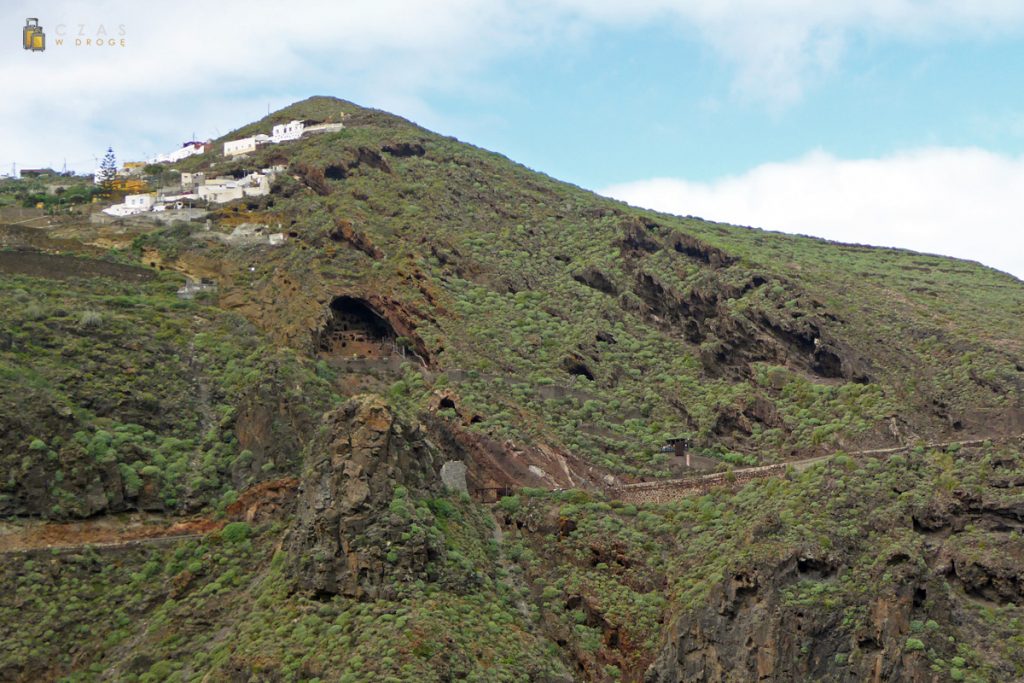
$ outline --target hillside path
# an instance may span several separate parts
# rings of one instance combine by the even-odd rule
[[[773,476],[782,476],[790,468],[800,471],[833,458],[838,452],[798,460],[761,466],[737,469],[730,472],[721,472],[680,479],[662,480],[619,485],[610,489],[608,494],[613,498],[633,503],[663,503],[693,495],[703,495],[713,488],[730,485]],[[955,440],[922,444],[927,449],[944,448],[956,443],[968,447],[981,445],[987,441],[1004,441],[1024,438],[1024,433],[1012,436],[999,435],[965,440]],[[886,456],[910,450],[920,444],[908,444],[903,446],[845,452],[852,457]]]

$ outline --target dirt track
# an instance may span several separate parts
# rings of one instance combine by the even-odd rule
[[[107,515],[73,522],[50,522],[39,520],[26,520],[14,522],[0,522],[0,555],[42,549],[79,549],[87,546],[100,547],[112,547],[167,542],[201,537],[221,529],[226,522],[234,520],[252,521],[278,515],[288,504],[298,485],[298,480],[290,477],[260,482],[241,493],[237,501],[228,506],[226,519],[215,520],[205,517],[175,518],[155,513],[131,513]]]
[[[0,523],[0,554],[40,549],[60,549],[79,548],[87,546],[107,547],[201,536],[221,528],[224,522],[200,518],[175,521],[171,523],[164,517],[157,515],[135,514],[131,515],[115,515],[80,521],[64,523],[36,521],[16,523]]]
[[[612,497],[632,503],[662,503],[694,495],[702,495],[712,488],[744,483],[750,480],[784,475],[789,468],[801,471],[832,458],[836,454],[827,454],[800,460],[755,467],[737,469],[727,473],[720,472],[681,479],[675,479],[627,484],[616,487],[609,492]],[[928,449],[944,448],[956,443],[965,446],[978,446],[987,441],[1004,441],[1024,438],[1024,434],[1012,436],[997,436],[923,444]],[[847,452],[850,457],[886,456],[911,450],[915,444],[896,447]]]

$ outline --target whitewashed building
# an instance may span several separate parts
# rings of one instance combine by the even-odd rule
[[[251,173],[244,178],[241,182],[245,196],[263,196],[270,194],[270,177],[261,173]]]
[[[344,123],[322,123],[320,124],[316,124],[304,127],[304,133],[317,133],[334,132],[339,131],[345,128]]]
[[[254,152],[258,146],[271,142],[271,137],[264,134],[259,134],[249,137],[224,143],[224,156],[235,156]]]
[[[182,147],[167,154],[161,154],[148,160],[147,163],[155,164],[156,163],[174,163],[194,155],[203,154],[206,149],[207,143],[195,141],[183,143]]]
[[[215,178],[207,180],[197,188],[197,192],[199,199],[215,203],[223,203],[244,197],[244,192],[239,182],[232,178]]]
[[[128,207],[136,210],[140,212],[151,210],[155,200],[155,195],[151,193],[128,195],[125,198],[125,203]]]
[[[307,125],[302,120],[293,120],[289,122],[272,126],[271,135],[260,134],[224,143],[224,155],[230,157],[254,152],[261,144],[277,144],[283,142],[297,140],[309,133],[330,132],[344,129],[344,123],[326,123]]]
[[[144,194],[127,195],[123,203],[113,205],[103,210],[104,213],[113,216],[121,217],[150,211],[153,207],[155,199],[155,195],[151,193]]]
[[[292,140],[296,140],[302,137],[305,125],[302,120],[293,120],[288,123],[276,125],[272,127],[271,142],[278,143]]]
[[[270,193],[270,183],[272,178],[262,173],[254,172],[241,179],[237,179],[225,177],[207,179],[195,189],[199,198],[214,203],[223,203],[246,197],[264,196]]]

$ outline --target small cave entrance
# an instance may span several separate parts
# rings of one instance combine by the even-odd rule
[[[324,168],[324,174],[326,178],[334,180],[344,180],[348,174],[348,168],[343,164],[330,164]]]
[[[564,364],[566,371],[571,375],[580,377],[584,377],[588,380],[595,381],[592,371],[581,361],[574,359],[567,359]]]
[[[333,299],[330,305],[331,315],[326,325],[319,334],[318,349],[323,354],[351,357],[382,358],[390,355],[397,335],[391,324],[365,300],[349,296],[338,296]]]

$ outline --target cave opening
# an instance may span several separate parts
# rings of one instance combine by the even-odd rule
[[[348,174],[348,168],[343,164],[332,164],[325,167],[324,172],[324,176],[329,179],[336,180],[344,180]]]
[[[594,376],[590,369],[583,363],[578,361],[570,360],[566,362],[566,368],[568,373],[575,376],[584,377],[588,380],[593,381],[595,380]]]
[[[320,332],[318,346],[321,353],[356,357],[377,358],[389,356],[396,336],[395,330],[387,320],[365,300],[350,296],[337,296],[330,303],[330,316],[324,329]]]

